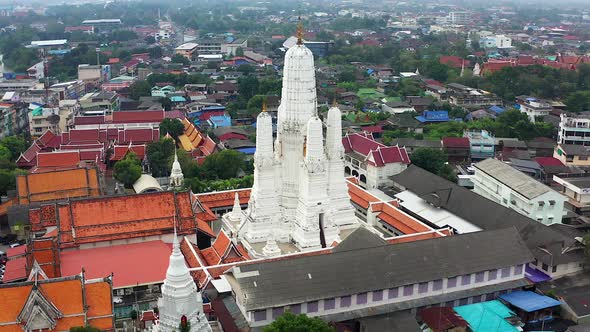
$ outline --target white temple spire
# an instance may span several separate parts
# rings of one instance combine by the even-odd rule
[[[180,164],[178,160],[177,151],[175,147],[174,161],[173,161],[171,173],[170,178],[170,187],[175,187],[177,188],[182,186],[184,178],[182,170]]]

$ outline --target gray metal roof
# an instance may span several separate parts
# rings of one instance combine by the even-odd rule
[[[572,156],[576,155],[581,156],[589,156],[590,154],[590,153],[585,147],[581,145],[567,144],[560,144],[561,149],[568,155]]]
[[[414,165],[410,165],[407,169],[391,178],[395,183],[434,204],[475,225],[484,230],[493,230],[515,226],[533,254],[539,261],[549,264],[553,263],[558,264],[583,261],[585,257],[583,250],[564,250],[564,248],[574,248],[577,244],[573,237],[564,235],[558,231],[520,214],[513,210],[500,205],[456,184],[437,176]]]
[[[498,160],[490,158],[475,164],[476,168],[489,175],[528,199],[533,199],[548,192],[552,191],[552,189],[545,185],[537,181],[529,176]]]
[[[235,283],[237,296],[243,296],[242,301],[247,311],[324,299],[395,287],[527,263],[534,259],[514,228],[499,230],[473,233],[398,244],[386,244],[368,248],[339,251],[329,254],[307,256],[250,264],[232,268],[227,276],[231,284]]]

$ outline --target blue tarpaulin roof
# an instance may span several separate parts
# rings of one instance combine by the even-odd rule
[[[498,300],[490,301],[455,307],[453,308],[469,325],[472,331],[477,332],[516,332],[520,331],[505,319],[516,315],[511,310]]]
[[[229,116],[224,115],[222,116],[211,116],[209,119],[209,121],[215,128],[220,127],[226,127],[231,126],[231,117]]]
[[[499,106],[495,105],[489,108],[489,110],[498,114],[504,112],[505,110],[505,109]]]
[[[256,149],[255,147],[250,147],[246,148],[240,148],[236,150],[242,152],[249,155],[250,155],[255,153]]]
[[[182,96],[174,96],[170,97],[170,99],[172,102],[184,102],[187,100]]]
[[[223,106],[206,106],[201,109],[202,112],[213,111],[224,111],[225,109],[225,107]]]
[[[538,294],[534,292],[530,291],[517,291],[511,293],[500,295],[501,299],[510,304],[527,312],[533,312],[535,311],[553,307],[558,306],[562,303],[550,297]]]
[[[423,123],[426,122],[445,122],[449,121],[448,111],[442,111],[425,111],[424,110],[423,115],[414,117],[418,120]]]

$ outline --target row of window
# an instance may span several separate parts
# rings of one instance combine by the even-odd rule
[[[413,296],[415,294],[423,294],[432,291],[439,291],[443,289],[443,279],[439,279],[431,282],[425,282],[417,284],[402,286],[389,289],[375,291],[371,292],[371,302],[379,302],[385,299],[392,300],[401,297]],[[466,286],[475,283],[481,283],[486,281],[486,273],[487,271],[487,281],[492,281],[501,278],[506,278],[510,277],[511,267],[505,267],[507,268],[497,269],[466,275],[451,277],[447,279],[446,288],[451,289],[460,286]],[[357,305],[363,305],[368,303],[369,299],[369,292],[365,292],[356,295],[354,303]],[[323,310],[326,311],[336,309],[336,302],[337,298],[323,299]],[[348,308],[353,304],[352,295],[348,295],[340,297],[339,308]],[[319,309],[319,301],[307,302],[306,313],[316,313]],[[262,321],[267,319],[267,310],[254,311],[254,321]],[[289,305],[289,310],[295,314],[302,313],[302,304]],[[274,319],[281,315],[285,309],[284,307],[272,308],[272,318]],[[514,275],[519,275],[523,273],[524,265],[521,264],[514,267]],[[430,289],[430,283],[432,283],[432,289]]]

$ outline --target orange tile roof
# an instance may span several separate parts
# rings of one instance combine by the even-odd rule
[[[54,152],[39,152],[37,155],[37,167],[72,167],[80,165],[80,151],[56,151]]]
[[[241,204],[247,204],[249,200],[250,196],[251,189],[239,189],[235,190],[216,192],[196,194],[194,196],[202,205],[212,209],[224,207],[232,207],[235,199],[235,193],[237,192]]]
[[[370,203],[376,202],[380,202],[381,200],[360,187],[355,183],[349,179],[348,179],[347,183],[348,187],[348,192],[350,196],[352,201],[356,204],[365,209],[368,209]]]
[[[28,204],[31,202],[37,202],[55,200],[77,197],[90,197],[97,196],[101,194],[99,186],[98,176],[98,172],[96,168],[78,168],[73,169],[30,174],[17,176],[17,193],[19,204]]]
[[[60,240],[62,248],[87,243],[169,234],[173,233],[175,220],[179,234],[191,234],[196,229],[212,237],[213,232],[209,226],[203,222],[199,223],[192,209],[189,192],[183,192],[176,193],[168,191],[122,196],[72,200],[58,205],[58,213]]]
[[[405,234],[421,233],[422,232],[430,231],[433,230],[416,219],[408,215],[402,211],[392,205],[388,203],[377,203],[372,206],[372,212],[377,212],[381,211],[376,217],[384,221],[393,227]]]
[[[19,257],[21,258],[12,259],[7,261],[3,281],[6,282],[10,282],[19,280],[26,279],[27,275],[26,266],[26,257]]]
[[[42,280],[37,283],[37,287],[42,295],[58,309],[65,317],[58,319],[54,331],[61,330],[68,330],[72,327],[84,325],[84,301],[88,306],[88,320],[101,317],[98,325],[90,324],[104,330],[113,330],[113,317],[112,289],[109,281],[102,279],[94,281],[88,281],[83,285],[80,275],[75,277]],[[22,331],[21,325],[16,323],[17,319],[34,287],[34,280],[20,283],[10,284],[0,289],[0,296],[3,304],[0,313],[0,332],[17,330]]]

